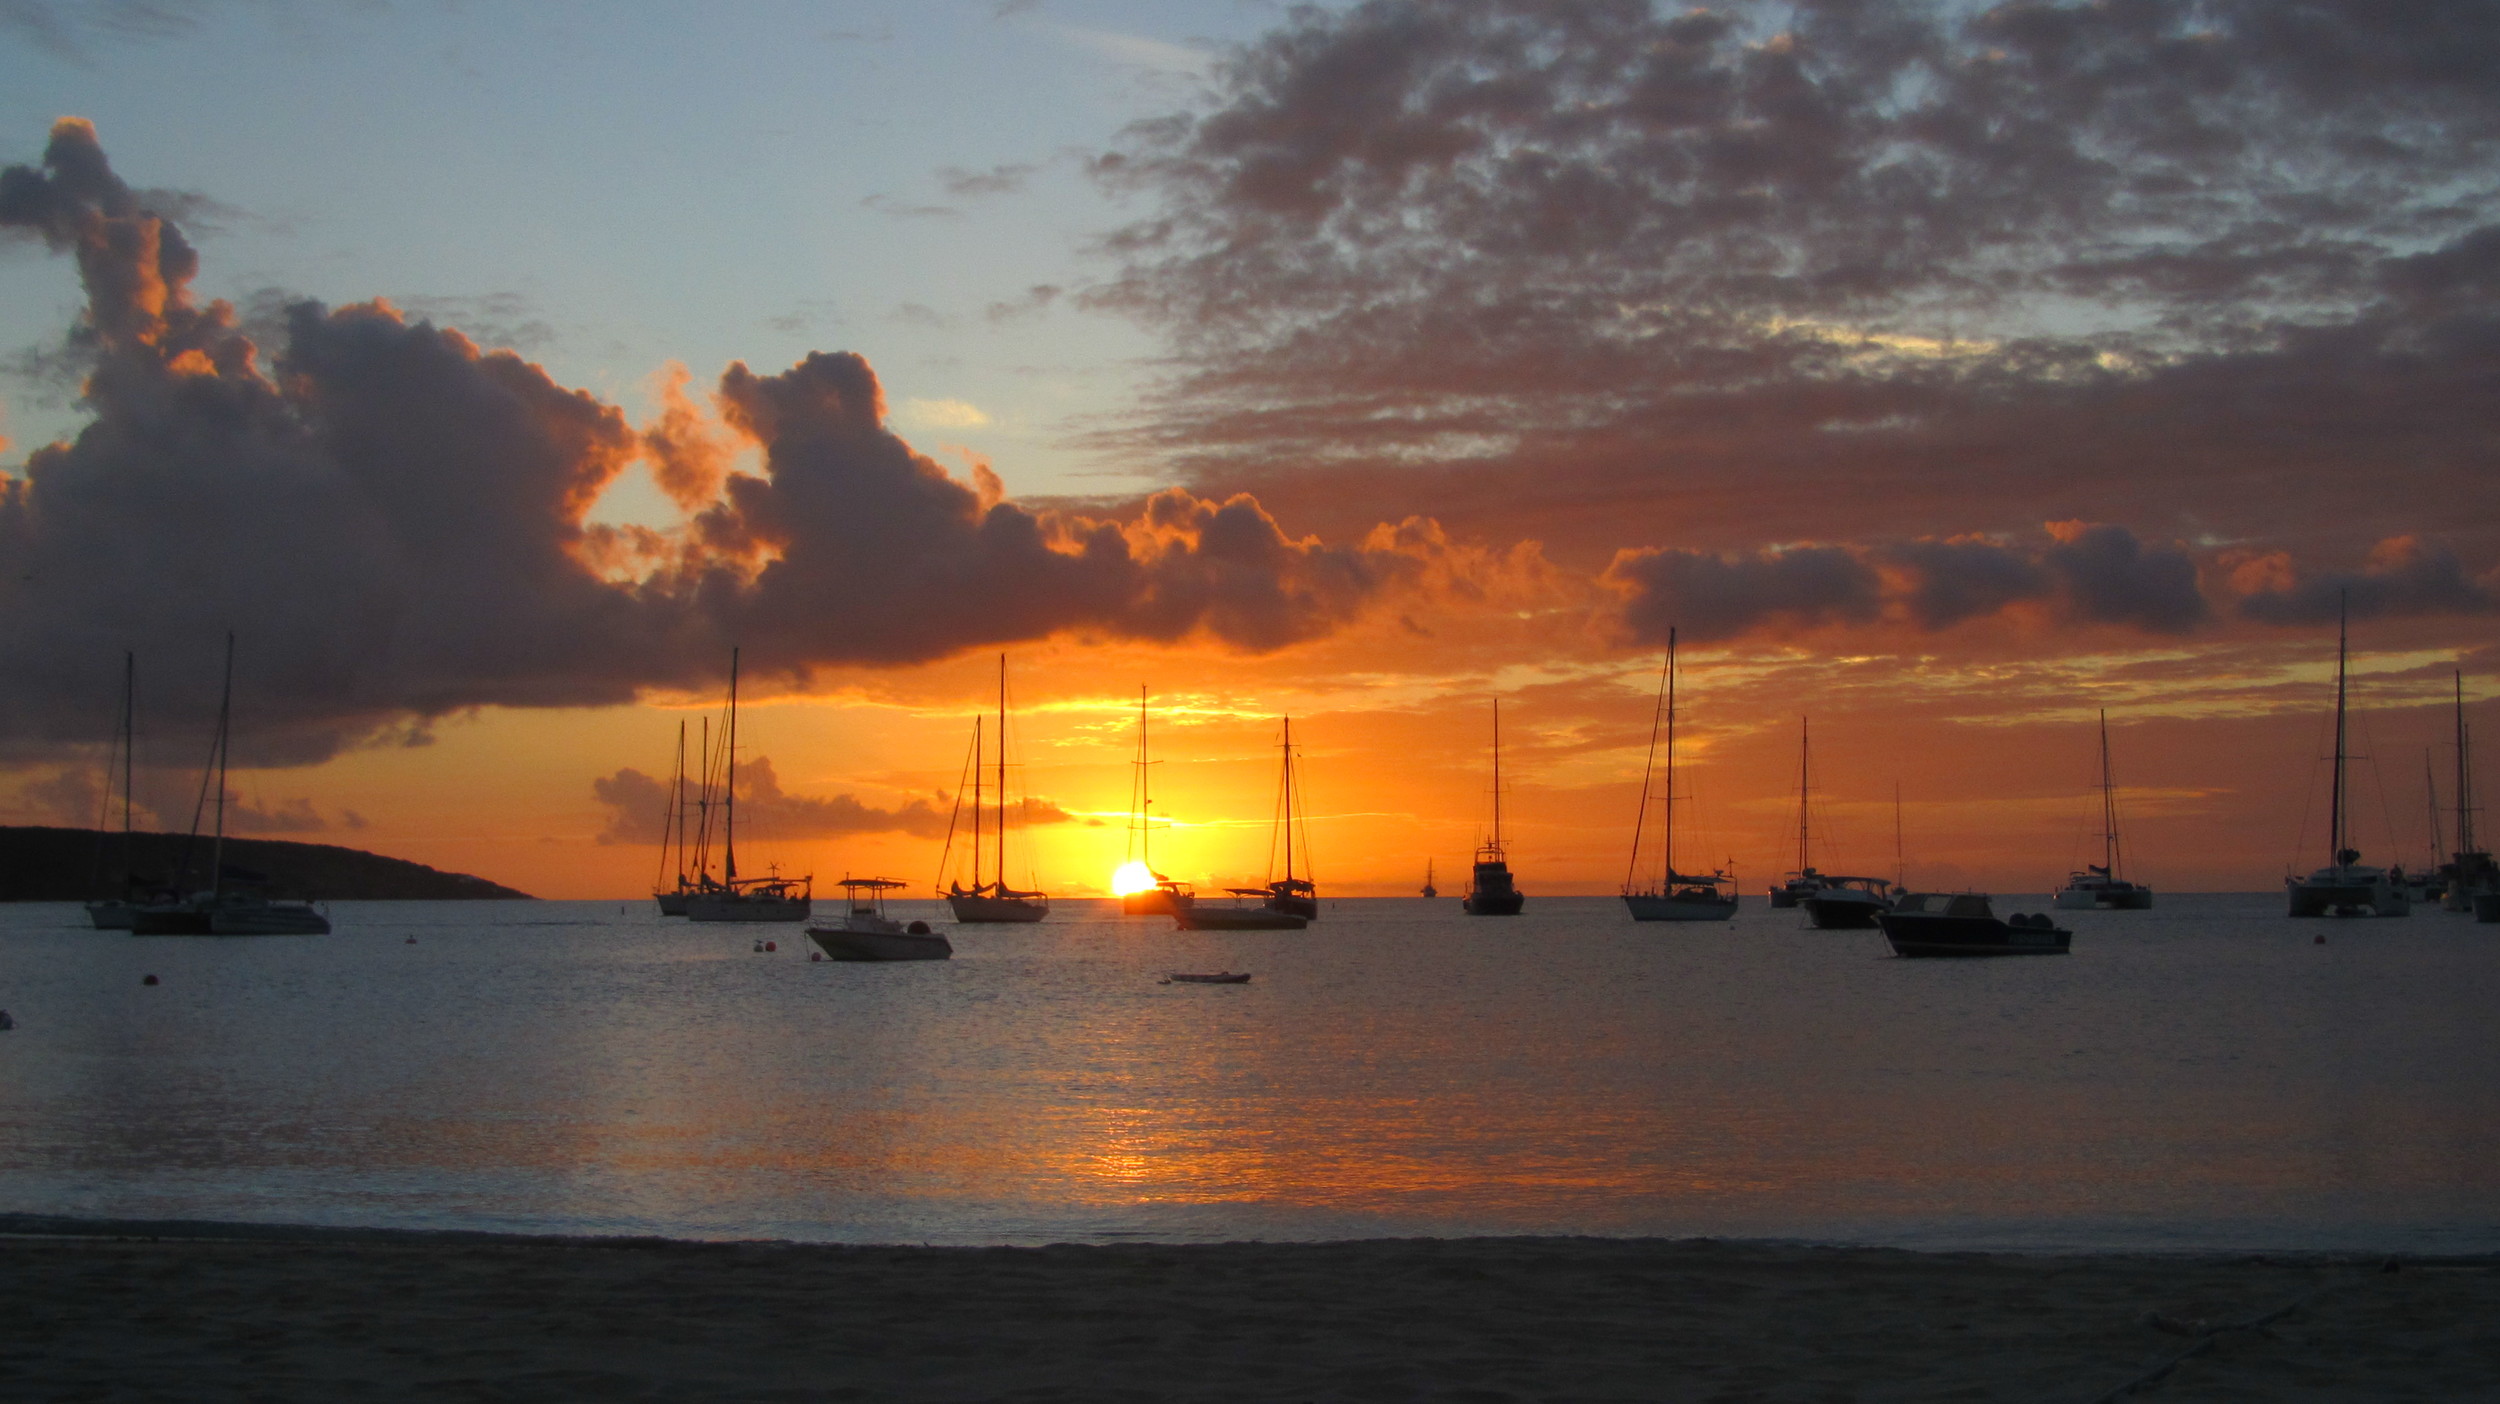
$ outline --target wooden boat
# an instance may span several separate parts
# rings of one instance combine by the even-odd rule
[[[886,961],[951,959],[952,947],[947,937],[931,930],[926,922],[917,920],[906,924],[889,917],[884,906],[885,893],[908,886],[898,879],[845,877],[840,884],[845,890],[845,910],[839,924],[810,926],[807,935],[830,958],[839,961]]]
[[[2360,864],[2361,852],[2349,846],[2347,788],[2347,641],[2345,611],[2339,600],[2338,663],[2329,831],[2331,863],[2303,877],[2286,878],[2288,915],[2293,917],[2410,916],[2410,902],[2399,877],[2380,867]]]
[[[1877,921],[1897,955],[1905,957],[1965,957],[2068,953],[2072,932],[2057,927],[2049,915],[2017,913],[2008,920],[1995,917],[1987,895],[1974,893],[1917,893],[1903,896],[1893,907],[1877,915]]]
[[[2067,885],[2054,895],[2053,906],[2068,910],[2149,910],[2153,904],[2153,889],[2124,879],[2105,711],[2099,717],[2101,811],[2104,849],[2103,863],[2070,875]]]
[[[740,651],[734,648],[728,688],[721,813],[724,860],[721,881],[707,884],[687,899],[685,914],[692,921],[710,923],[792,923],[808,919],[812,908],[812,875],[786,879],[776,873],[760,878],[739,878],[735,852],[735,788]]]
[[[951,882],[943,895],[958,923],[1017,924],[1040,922],[1050,912],[1047,893],[1014,889],[1004,880],[1007,869],[1007,723],[1006,658],[1002,652],[999,659],[998,736],[996,768],[996,827],[994,849],[995,873],[985,881],[983,874],[982,775],[982,718],[977,716],[970,770],[972,836],[971,887]],[[950,861],[955,824],[950,818],[949,835],[940,870]],[[958,788],[960,813],[963,787]]]
[[[1170,972],[1161,983],[1208,984],[1245,984],[1250,982],[1252,974],[1244,972],[1190,973]]]
[[[1704,875],[1681,873],[1673,865],[1676,735],[1676,630],[1671,628],[1658,696],[1626,881],[1621,895],[1633,920],[1643,922],[1727,921],[1739,907],[1734,879],[1718,869]],[[1654,795],[1663,802],[1658,877],[1645,885],[1639,885],[1645,821]],[[1665,740],[1664,785],[1652,790],[1653,765],[1660,752],[1659,740],[1662,721]]]
[[[1237,901],[1228,905],[1208,905],[1200,903],[1189,885],[1167,879],[1162,885],[1168,893],[1177,930],[1304,930],[1309,919],[1294,913],[1277,910],[1265,904],[1271,890],[1260,887],[1239,887],[1226,889]]]
[[[1493,820],[1490,838],[1475,851],[1469,889],[1462,899],[1462,910],[1468,915],[1489,916],[1518,915],[1525,901],[1509,868],[1501,832],[1501,783],[1499,728],[1499,698],[1493,702],[1492,750],[1493,764]]]

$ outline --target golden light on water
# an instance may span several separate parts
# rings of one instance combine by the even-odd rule
[[[1156,886],[1155,876],[1143,862],[1130,861],[1120,866],[1111,877],[1110,888],[1113,895],[1124,896],[1136,892],[1150,890]]]

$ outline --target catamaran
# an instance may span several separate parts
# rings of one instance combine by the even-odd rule
[[[812,875],[786,879],[774,872],[763,878],[739,878],[734,847],[737,714],[741,652],[733,647],[728,693],[721,809],[724,856],[722,880],[711,884],[707,875],[702,889],[688,898],[685,915],[693,921],[719,923],[786,923],[806,920],[812,910]]]
[[[1493,771],[1493,820],[1490,838],[1475,851],[1469,890],[1462,899],[1462,910],[1469,915],[1517,915],[1524,906],[1524,894],[1517,888],[1508,864],[1501,833],[1501,791],[1499,704],[1497,697],[1493,704],[1492,743]]]
[[[2062,909],[2148,910],[2153,904],[2152,888],[2126,880],[2122,875],[2121,848],[2118,833],[2118,817],[2104,709],[2099,715],[2100,784],[2103,849],[2103,862],[2070,874],[2069,882],[2053,897],[2055,907]]]
[[[1702,875],[1679,873],[1673,865],[1676,735],[1676,630],[1671,627],[1644,773],[1633,844],[1622,898],[1635,921],[1724,921],[1733,916],[1738,906],[1734,879],[1721,869]],[[1658,878],[1646,884],[1640,883],[1640,863],[1646,820],[1654,794],[1663,801]],[[1664,785],[1652,790],[1653,765],[1659,755],[1660,722],[1664,721]]]
[[[1046,893],[1014,889],[1007,882],[1007,717],[1006,658],[1002,652],[999,659],[998,739],[996,767],[996,831],[991,848],[995,863],[994,875],[985,881],[983,875],[982,789],[982,719],[977,715],[971,767],[972,886],[951,882],[943,894],[956,920],[963,923],[1029,923],[1042,921],[1050,911]],[[953,826],[951,822],[946,856],[951,856]]]
[[[2347,762],[2347,627],[2345,606],[2340,599],[2333,765],[2329,826],[2331,862],[2305,877],[2286,877],[2288,915],[2295,917],[2334,916],[2409,916],[2410,903],[2401,884],[2386,869],[2360,864],[2361,854],[2348,843]]]

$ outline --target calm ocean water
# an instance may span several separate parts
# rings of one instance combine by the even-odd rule
[[[1892,960],[1878,933],[1820,933],[1754,899],[1724,928],[1633,926],[1612,899],[1534,898],[1518,920],[1465,919],[1452,901],[1335,900],[1308,933],[1190,934],[1072,902],[1042,928],[957,929],[951,963],[810,964],[799,930],[694,926],[616,903],[337,903],[331,938],[142,939],[78,929],[71,906],[0,906],[0,1003],[20,1025],[0,1038],[0,1210],[419,1227],[947,1243],[1558,1233],[1772,1237],[1918,1246],[2500,1250],[2500,930],[2434,911],[2391,922],[2289,921],[2272,895],[2169,897],[2151,914],[2075,913],[2072,956],[1971,962]],[[1160,985],[1164,970],[1250,969],[1248,987]]]

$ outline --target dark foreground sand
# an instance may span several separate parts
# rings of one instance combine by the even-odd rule
[[[2490,1259],[2378,1261],[2294,1257],[1994,1256],[1666,1241],[1543,1239],[989,1249],[853,1248],[81,1224],[0,1215],[0,1326],[0,1400],[826,1400],[831,1399],[1684,1400],[2500,1399],[2500,1266]]]

